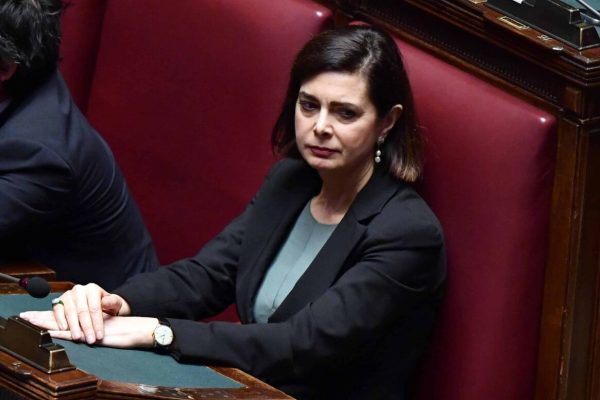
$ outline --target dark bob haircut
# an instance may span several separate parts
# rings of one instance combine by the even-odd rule
[[[297,158],[301,157],[295,142],[295,106],[302,83],[324,72],[361,73],[366,80],[369,98],[376,108],[379,119],[385,117],[394,105],[399,104],[403,105],[403,113],[389,133],[381,148],[382,158],[381,166],[387,169],[392,176],[408,182],[417,180],[421,172],[421,139],[416,120],[411,90],[401,57],[394,41],[388,34],[376,28],[364,26],[346,26],[324,32],[311,39],[297,55],[292,68],[286,95],[281,112],[273,129],[271,140],[273,151],[277,156]]]
[[[18,97],[22,96],[42,83],[52,73],[56,70],[59,57],[59,50],[61,37],[60,20],[64,6],[62,0],[1,0],[0,5],[0,62],[4,67],[12,63],[17,63],[17,70],[11,79],[4,83],[4,87],[10,97]]]

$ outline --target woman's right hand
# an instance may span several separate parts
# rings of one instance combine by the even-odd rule
[[[109,293],[99,286],[92,283],[84,286],[76,285],[70,290],[62,294],[59,298],[62,303],[53,305],[53,314],[55,322],[59,329],[64,331],[69,330],[73,341],[85,339],[89,345],[104,338],[104,317],[109,316],[125,316],[130,314],[130,307],[122,297]],[[39,314],[44,312],[26,312],[19,314],[23,319],[40,322]]]

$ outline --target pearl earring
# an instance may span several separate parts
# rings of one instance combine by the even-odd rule
[[[381,136],[377,139],[377,148],[375,154],[374,160],[376,164],[379,164],[381,161],[381,157],[382,151],[381,153],[380,147],[383,143],[385,139],[383,138],[385,137]]]

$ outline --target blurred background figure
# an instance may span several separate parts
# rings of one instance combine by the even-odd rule
[[[158,263],[150,236],[129,193],[124,179],[108,146],[77,109],[57,68],[61,35],[60,22],[63,6],[61,0],[3,0],[0,5],[0,262],[33,262],[43,264],[55,270],[59,279],[82,283],[99,282],[107,288],[114,288],[137,273],[156,269]]]

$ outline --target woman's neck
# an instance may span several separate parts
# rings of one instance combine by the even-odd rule
[[[323,183],[320,193],[313,198],[311,202],[311,212],[314,218],[319,222],[325,224],[335,224],[339,223],[346,213],[356,196],[367,183],[372,175],[374,169],[373,165],[368,165],[367,167],[354,173],[348,173],[344,171],[336,171],[336,173],[320,173]]]

